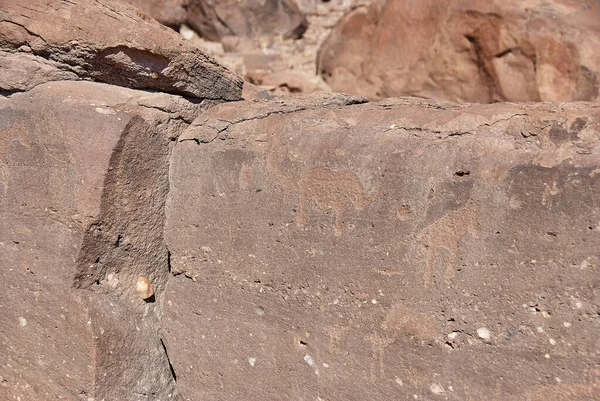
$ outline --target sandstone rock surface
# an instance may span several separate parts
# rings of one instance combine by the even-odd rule
[[[92,0],[11,0],[3,3],[0,14],[0,90],[7,92],[28,90],[40,83],[55,80],[87,79],[126,87],[158,90],[192,97],[228,100],[240,99],[242,81],[201,50],[189,44],[175,32],[150,19],[131,6],[106,1],[100,2]]]
[[[360,98],[333,95],[221,104],[200,115],[180,137],[172,155],[165,235],[171,255],[172,274],[166,293],[165,338],[181,399],[276,399],[373,400],[426,399],[578,400],[597,399],[600,389],[596,332],[600,329],[598,279],[600,239],[600,109],[598,104],[464,105],[397,98],[363,105]]]
[[[597,1],[539,0],[526,1],[410,0],[385,0],[355,9],[341,19],[328,38],[321,46],[317,59],[317,69],[334,90],[360,94],[372,98],[408,95],[445,100],[477,102],[512,101],[550,101],[599,100],[600,72],[600,5]]]
[[[162,24],[178,30],[180,25],[186,22],[188,4],[190,0],[122,0],[136,7]]]
[[[203,106],[173,95],[153,94],[93,82],[53,82],[40,85],[28,92],[0,98],[0,348],[0,400],[23,400],[134,400],[167,399],[174,394],[174,380],[159,332],[162,315],[164,290],[169,274],[168,253],[163,240],[164,204],[168,188],[168,158],[175,139]],[[138,276],[149,277],[157,294],[154,301],[146,303],[134,294]]]
[[[228,35],[255,38],[263,36],[275,36],[279,35],[289,38],[296,38],[301,36],[307,28],[307,21],[296,5],[293,0],[249,0],[241,2],[234,0],[189,0],[187,22],[204,38],[217,41]]]
[[[360,96],[335,94],[285,98],[250,85],[244,87],[248,101],[220,103],[240,98],[241,81],[201,52],[127,6],[89,0],[5,2],[0,8],[0,328],[0,400],[79,400],[83,401],[230,400],[597,400],[600,393],[600,363],[597,334],[600,330],[600,103],[494,104],[460,104],[404,98],[368,103]],[[541,10],[575,10],[586,2],[532,3],[531,24],[536,24]],[[468,18],[477,33],[496,29],[493,4],[480,2],[487,25]],[[504,59],[530,50],[521,42]],[[269,60],[248,58],[258,72]],[[585,26],[582,14],[574,13],[572,22]],[[156,67],[157,56],[167,59],[165,69]],[[579,54],[578,64],[591,60]]]

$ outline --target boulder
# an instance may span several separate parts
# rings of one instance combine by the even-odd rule
[[[598,103],[540,104],[459,104],[397,98],[364,105],[364,99],[336,94],[246,101],[217,105],[198,117],[179,138],[171,159],[171,189],[167,201],[165,239],[171,254],[171,274],[165,300],[164,338],[182,400],[214,399],[227,400],[254,399],[393,400],[415,399],[588,400],[600,393],[598,342],[600,267],[600,108]]]
[[[317,69],[334,90],[360,94],[372,98],[407,95],[444,100],[476,102],[515,101],[550,101],[599,100],[600,72],[600,3],[591,1],[532,1],[406,0],[386,0],[355,9],[343,17],[319,49]]]
[[[177,30],[186,20],[187,12],[187,8],[189,0],[121,0],[136,7],[162,24]]]
[[[99,83],[63,81],[41,84],[28,92],[0,98],[0,349],[0,400],[134,400],[167,399],[175,394],[174,379],[159,332],[163,309],[164,290],[169,276],[168,252],[163,239],[164,205],[168,188],[168,158],[177,137],[203,107],[178,96],[157,93],[153,94]],[[145,301],[135,294],[138,277],[148,277],[154,290],[154,299]]]
[[[225,36],[237,36],[255,38],[266,36],[282,36],[286,38],[300,38],[307,27],[307,21],[296,5],[293,0],[251,0],[240,2],[236,0],[189,0],[187,23],[203,37],[209,40],[218,41]]]
[[[131,88],[150,89],[192,97],[222,100],[236,100],[240,98],[242,81],[201,50],[189,44],[177,33],[159,24],[130,6],[109,1],[100,2],[92,0],[16,0],[7,2],[0,10],[0,66],[0,90],[5,92],[26,91],[40,83],[53,80],[82,79],[98,81]]]

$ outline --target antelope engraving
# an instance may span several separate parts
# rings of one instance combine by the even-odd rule
[[[424,284],[426,288],[430,287],[440,250],[446,250],[449,255],[446,262],[446,266],[444,278],[446,282],[450,282],[455,276],[459,248],[461,240],[465,234],[469,233],[474,238],[478,238],[480,233],[478,218],[480,213],[480,208],[471,198],[465,205],[458,209],[450,212],[435,221],[423,229],[417,237],[418,245],[425,250],[426,257],[425,261]]]

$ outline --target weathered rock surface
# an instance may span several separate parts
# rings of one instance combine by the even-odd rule
[[[296,38],[301,36],[307,28],[307,21],[296,5],[293,0],[249,0],[241,2],[234,0],[189,0],[187,22],[192,27],[204,38],[217,41],[226,36],[237,36],[253,38],[269,35],[275,36],[280,35],[287,38]]]
[[[187,7],[190,0],[121,0],[136,7],[162,24],[178,30],[180,25],[186,22],[187,14]]]
[[[164,204],[168,188],[168,157],[177,137],[203,106],[173,95],[153,94],[93,82],[53,82],[40,85],[28,92],[0,98],[0,349],[0,399],[5,400],[118,400],[165,400],[174,394],[174,380],[159,333],[165,287],[169,274],[168,253],[163,240]],[[135,284],[140,275],[149,278],[156,293],[154,302],[144,302],[134,294]]]
[[[131,6],[107,1],[100,2],[92,0],[11,0],[3,3],[0,14],[0,90],[11,92],[28,90],[42,82],[70,79],[88,79],[126,87],[158,90],[192,97],[228,100],[240,99],[242,81],[201,50],[189,44],[175,32],[150,19]]]
[[[571,1],[565,0],[533,1],[405,0],[388,0],[355,9],[344,17],[322,45],[317,56],[317,68],[334,90],[360,94],[372,98],[408,95],[446,100],[478,102],[509,101],[559,101],[599,99],[600,73],[600,4],[596,1]]]
[[[270,399],[376,400],[423,399],[579,400],[598,399],[600,380],[597,333],[600,329],[599,255],[600,237],[600,105],[583,103],[531,105],[462,105],[401,99],[362,105],[360,99],[335,95],[292,100],[252,101],[219,105],[200,115],[180,137],[172,155],[165,235],[171,255],[172,277],[167,288],[164,336],[181,399]]]

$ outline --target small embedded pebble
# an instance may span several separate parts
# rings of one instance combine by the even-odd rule
[[[487,340],[491,338],[491,335],[488,329],[484,327],[482,327],[477,329],[477,333],[478,337],[484,340]]]
[[[313,367],[315,366],[315,362],[312,356],[308,355],[305,355],[303,359],[309,366]]]
[[[254,367],[256,362],[256,358],[252,357],[248,358],[248,363],[253,367]]]
[[[430,391],[434,394],[439,395],[443,393],[444,393],[444,389],[441,385],[437,383],[434,383],[430,385]]]
[[[556,345],[556,340],[552,339],[549,340],[549,341],[551,345],[554,345],[552,346]]]
[[[27,320],[23,317],[19,317],[19,323],[21,327],[25,327],[27,324]]]
[[[153,296],[154,292],[150,281],[148,278],[142,276],[140,277],[139,277],[136,283],[136,287],[135,290],[139,297],[145,300]]]
[[[565,322],[564,321],[563,326],[567,328],[570,327],[571,327],[571,323],[569,322]]]

